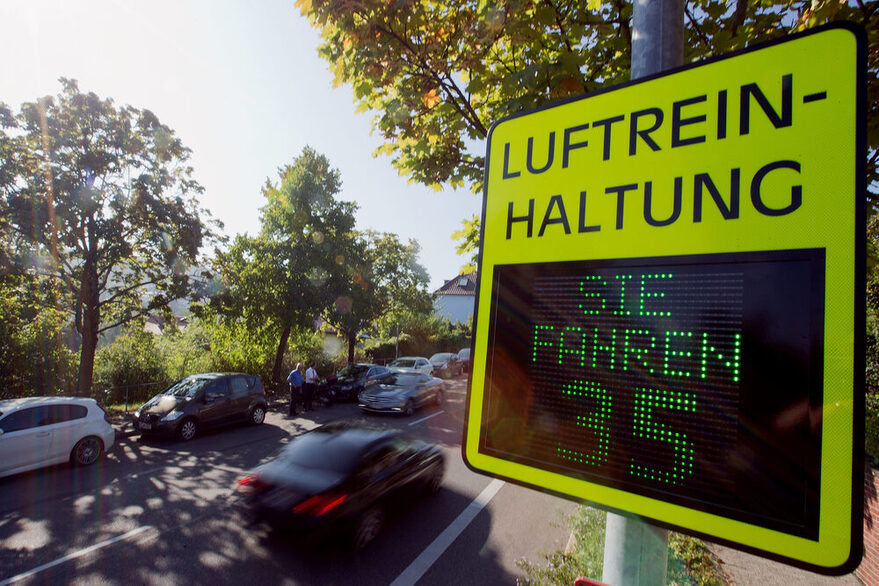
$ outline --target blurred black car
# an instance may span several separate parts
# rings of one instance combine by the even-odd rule
[[[463,371],[463,366],[457,354],[445,352],[446,353],[437,353],[430,357],[429,361],[433,367],[433,375],[440,377],[453,377],[460,376]]]
[[[373,364],[359,363],[344,367],[333,377],[327,378],[327,393],[333,402],[356,401],[359,393],[363,390],[368,382],[378,380],[391,372],[387,367]]]
[[[235,373],[207,373],[189,376],[176,382],[139,408],[134,415],[134,427],[144,435],[155,435],[174,436],[185,441],[193,439],[200,430],[240,422],[248,422],[257,426],[264,422],[267,406],[264,387],[259,377],[251,375]]]
[[[295,437],[275,459],[259,467],[237,483],[238,489],[256,520],[269,523],[272,527],[307,534],[309,538],[343,534],[355,550],[362,549],[379,534],[388,515],[396,512],[405,500],[401,496],[418,494],[419,489],[434,493],[440,488],[445,467],[443,454],[436,445],[405,437],[401,432],[345,422],[334,422]]]
[[[374,384],[368,385],[358,398],[358,404],[363,410],[378,412],[395,412],[411,416],[417,408],[430,404],[441,405],[443,400],[444,382],[440,379],[426,374],[401,372],[390,374],[380,379]]]

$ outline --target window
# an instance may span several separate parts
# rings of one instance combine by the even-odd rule
[[[242,395],[246,394],[250,386],[249,384],[248,377],[238,375],[240,376],[234,376],[229,379],[229,386],[231,387],[231,391],[233,395]]]
[[[44,406],[26,408],[12,413],[0,421],[0,429],[3,429],[4,433],[9,433],[34,428],[49,423],[48,412],[48,407]]]
[[[220,379],[211,383],[206,389],[205,396],[207,399],[214,400],[225,398],[229,395],[229,387],[226,379]]]
[[[87,407],[80,405],[52,405],[48,407],[48,417],[49,423],[59,423],[87,417]]]
[[[377,474],[393,465],[398,459],[399,449],[392,443],[388,443],[379,447],[367,454],[364,458],[360,474],[364,480],[368,480]]]

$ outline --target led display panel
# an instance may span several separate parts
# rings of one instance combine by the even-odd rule
[[[481,441],[484,453],[806,537],[817,538],[820,455],[824,266],[822,249],[764,253],[495,266],[490,335],[494,342],[486,361],[486,401]]]

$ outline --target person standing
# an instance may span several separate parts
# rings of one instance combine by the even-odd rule
[[[309,367],[306,371],[305,375],[304,394],[304,410],[312,410],[312,401],[319,381],[319,377],[315,367],[314,361],[311,361]]]
[[[296,404],[302,394],[303,386],[303,377],[301,371],[302,367],[301,363],[297,363],[295,368],[290,373],[287,378],[290,388],[290,401],[288,414],[291,416],[296,416]]]

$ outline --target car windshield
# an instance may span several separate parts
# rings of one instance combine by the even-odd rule
[[[304,434],[298,437],[283,449],[280,458],[286,462],[300,467],[324,470],[340,473],[348,473],[356,468],[362,449],[361,445],[351,441],[343,435],[331,435],[317,432]]]
[[[424,381],[426,377],[420,374],[404,373],[397,373],[386,376],[381,379],[381,384],[387,385],[408,386],[412,386]]]
[[[186,378],[179,381],[166,390],[163,394],[179,397],[192,397],[205,386],[212,379],[198,378]]]
[[[369,368],[368,366],[358,365],[350,365],[341,369],[337,374],[338,377],[352,377],[356,378],[366,373]]]
[[[440,363],[449,361],[453,355],[450,353],[437,353],[432,356],[429,360],[433,363]]]
[[[399,359],[394,361],[389,365],[392,367],[403,367],[410,368],[415,366],[415,359]]]

